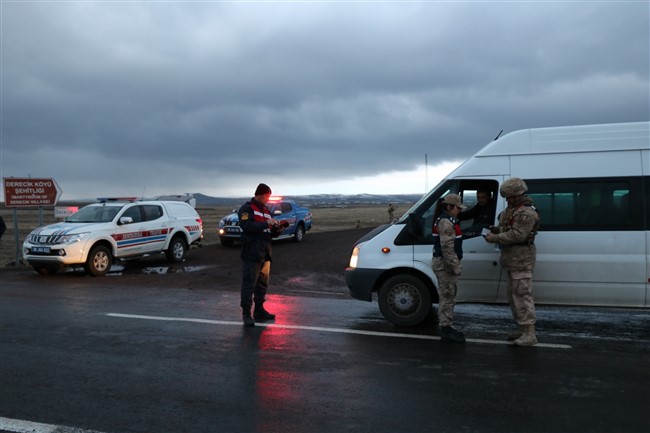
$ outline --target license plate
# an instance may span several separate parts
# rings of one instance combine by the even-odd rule
[[[240,228],[238,227],[226,227],[226,232],[231,233],[238,233],[240,232]]]
[[[50,254],[50,247],[32,247],[32,248],[31,252],[34,254]]]

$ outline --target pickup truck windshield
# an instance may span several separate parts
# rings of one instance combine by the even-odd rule
[[[100,223],[111,222],[115,217],[120,209],[120,207],[112,206],[86,206],[66,219],[65,222],[78,223]]]

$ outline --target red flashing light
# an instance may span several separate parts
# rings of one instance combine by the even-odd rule
[[[281,196],[273,196],[269,197],[269,202],[275,202],[282,201],[283,199],[283,197]]]

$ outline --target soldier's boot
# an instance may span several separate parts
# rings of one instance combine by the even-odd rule
[[[513,344],[519,346],[535,346],[538,342],[535,331],[535,325],[523,325],[522,328],[523,332],[522,336],[517,339],[513,341]]]
[[[253,315],[254,319],[260,321],[264,321],[271,320],[275,319],[275,314],[273,314],[264,309],[263,304],[256,304],[255,307]]]
[[[511,341],[515,340],[519,338],[523,335],[523,331],[522,326],[517,326],[517,329],[511,330],[508,332],[507,337],[507,341]]]
[[[255,326],[255,322],[253,318],[249,309],[244,309],[242,315],[244,325],[248,327],[252,327]]]
[[[454,343],[465,343],[465,337],[463,333],[455,329],[450,326],[445,326],[440,328],[440,333],[441,341],[445,342]]]

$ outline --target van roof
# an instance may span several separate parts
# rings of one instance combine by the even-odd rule
[[[475,156],[479,157],[492,156],[584,152],[630,150],[645,150],[650,149],[650,122],[634,122],[630,123],[624,123],[538,128],[514,131],[503,136],[482,148]]]

